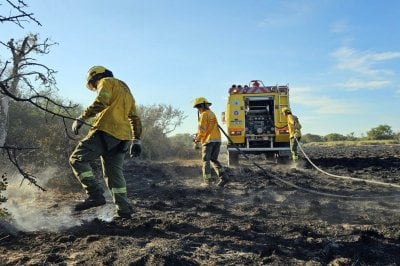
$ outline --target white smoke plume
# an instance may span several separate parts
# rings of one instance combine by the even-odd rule
[[[77,215],[73,210],[73,205],[75,202],[76,193],[64,193],[49,189],[44,192],[40,190],[36,187],[25,182],[21,183],[22,177],[15,175],[8,178],[9,184],[4,196],[8,198],[7,202],[2,205],[11,214],[14,226],[21,231],[50,231],[54,232],[81,225],[83,222],[92,220],[98,218],[107,221],[112,220],[113,208],[112,204],[108,204],[101,208],[97,208],[93,211]],[[49,168],[42,172],[35,175],[41,178],[37,182],[44,187],[48,180],[53,177],[57,170],[56,168]]]

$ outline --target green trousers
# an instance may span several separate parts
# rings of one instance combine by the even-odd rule
[[[224,172],[224,168],[218,160],[218,158],[220,150],[221,142],[209,142],[211,143],[203,144],[202,147],[202,161],[203,165],[202,170],[204,179],[207,180],[211,179],[211,164],[218,176],[221,177]]]
[[[71,156],[69,161],[75,176],[80,182],[88,195],[96,197],[103,194],[104,192],[103,188],[95,178],[90,163],[91,162],[100,157],[104,179],[113,196],[113,200],[116,205],[118,210],[122,212],[131,212],[132,208],[128,201],[126,183],[123,173],[123,166],[125,154],[128,149],[129,142],[119,140],[104,132],[100,131],[95,131],[89,133],[76,147]]]
[[[293,162],[294,161],[295,161],[299,159],[298,152],[298,141],[300,141],[299,137],[296,142],[296,140],[293,136],[291,139],[290,137],[290,148]]]

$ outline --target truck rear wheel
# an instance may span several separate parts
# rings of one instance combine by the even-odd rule
[[[232,151],[228,151],[228,166],[235,166],[239,165],[239,153],[237,152]]]

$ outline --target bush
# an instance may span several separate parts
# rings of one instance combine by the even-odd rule
[[[330,141],[343,141],[347,139],[346,136],[336,133],[331,133],[329,134],[325,136],[324,135],[324,140],[329,142]]]
[[[160,105],[143,106],[139,106],[139,114],[143,125],[142,140],[142,158],[147,159],[155,160],[177,158],[179,157],[186,158],[191,155],[191,138],[189,134],[177,135],[179,136],[169,138],[168,135],[174,131],[177,126],[181,125],[185,117],[183,112],[169,105],[159,104]]]
[[[308,134],[304,134],[301,138],[301,142],[305,143],[316,142],[322,142],[324,141],[323,137],[319,136],[320,135]]]
[[[183,134],[178,134],[172,137],[170,137],[171,146],[171,150],[173,151],[175,157],[177,158],[181,158],[190,159],[199,158],[199,154],[198,150],[195,150],[193,144],[193,138],[191,134],[187,133]]]
[[[377,127],[373,128],[367,132],[367,138],[370,140],[385,140],[394,139],[396,135],[394,133],[389,125],[380,125]]]
[[[400,142],[400,132],[398,133],[396,133],[394,137],[394,139],[398,142]]]
[[[61,165],[68,166],[68,158],[77,141],[69,138],[66,133],[64,124],[61,118],[50,116],[28,103],[18,102],[13,102],[10,107],[8,133],[6,143],[11,146],[35,148],[24,154],[19,155],[19,163],[28,163],[35,162],[35,167],[45,167],[49,165]],[[67,128],[70,129],[71,121],[67,121]]]

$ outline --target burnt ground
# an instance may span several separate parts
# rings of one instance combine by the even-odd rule
[[[0,236],[0,265],[7,265],[400,265],[400,189],[379,185],[330,177],[317,171],[307,164],[295,169],[255,158],[265,172],[243,160],[242,166],[228,169],[231,182],[223,189],[200,187],[201,173],[200,161],[177,161],[165,162],[129,161],[126,165],[126,178],[128,183],[129,195],[136,212],[131,220],[114,221],[110,217],[110,211],[92,210],[76,215],[69,214],[68,224],[63,224],[66,220],[57,220],[59,227],[50,226],[52,221],[68,212],[76,199],[84,197],[82,193],[53,191],[45,192],[58,195],[51,203],[44,204],[46,196],[40,196],[47,212],[40,217],[48,222],[39,229],[21,231],[4,224]],[[333,174],[391,183],[400,185],[400,146],[324,147],[305,148],[313,162],[322,169]],[[98,207],[112,209],[111,203],[106,207]],[[280,180],[290,183],[283,184]]]

